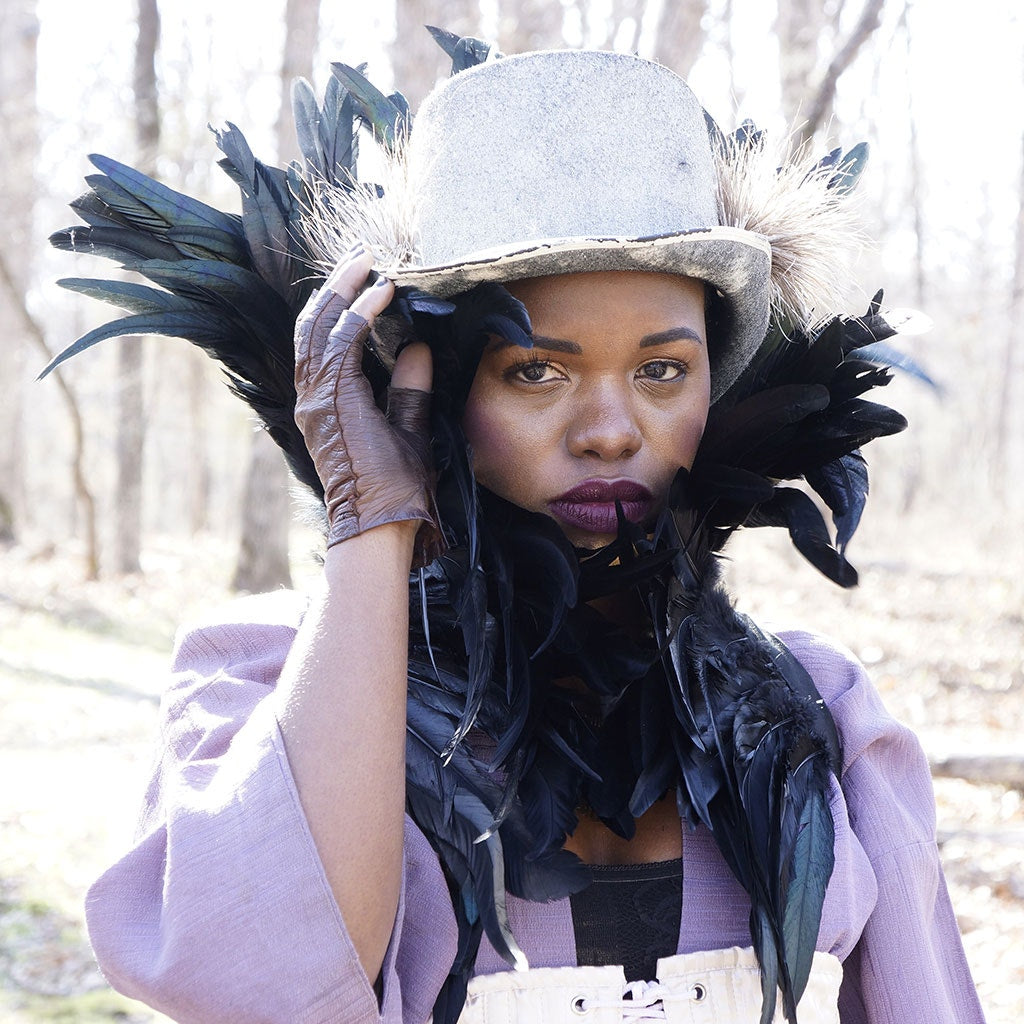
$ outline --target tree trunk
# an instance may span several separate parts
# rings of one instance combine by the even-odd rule
[[[187,353],[187,387],[188,423],[187,443],[189,454],[190,483],[188,501],[188,517],[190,533],[194,535],[208,528],[212,476],[206,444],[209,436],[207,411],[210,398],[204,363],[206,357],[189,349]]]
[[[94,497],[88,486],[85,465],[83,423],[78,401],[64,378],[61,369],[56,369],[51,375],[65,401],[72,429],[73,439],[72,470],[74,492],[78,505],[79,515],[74,516],[75,521],[80,521],[85,533],[86,555],[86,579],[97,580],[99,573],[99,553],[96,523],[96,507]],[[0,250],[0,301],[17,313],[20,330],[13,332],[14,336],[24,335],[35,347],[42,358],[42,365],[48,364],[53,355],[46,342],[43,327],[32,315],[24,301],[24,296],[8,262]]]
[[[723,48],[728,67],[729,79],[729,94],[733,97],[735,109],[742,109],[744,102],[745,94],[739,85],[736,72],[736,59],[734,41],[734,11],[733,0],[724,0],[722,18],[724,33]]]
[[[980,755],[969,756],[952,756],[932,760],[930,765],[932,777],[950,777],[964,779],[972,783],[985,785],[996,784],[1024,791],[1024,757],[1008,755]]]
[[[115,505],[116,526],[113,551],[113,568],[116,573],[131,573],[139,571],[142,527],[142,460],[145,437],[143,390],[143,355],[142,338],[129,337],[117,339],[117,427],[115,445],[116,466]]]
[[[138,572],[141,546],[143,503],[143,457],[145,438],[145,413],[143,397],[143,368],[144,350],[142,338],[123,338],[118,340],[118,420],[116,440],[116,532],[114,540],[113,561],[115,573]],[[145,173],[153,174],[159,142],[160,130],[155,62],[160,33],[160,19],[156,0],[137,0],[137,36],[134,56],[133,83],[137,166]]]
[[[853,62],[863,46],[880,25],[884,0],[865,0],[857,21],[845,37],[838,37],[825,49],[823,42],[827,20],[824,0],[779,0],[777,26],[779,47],[780,77],[783,111],[789,123],[795,126],[798,143],[808,142],[825,123],[831,114],[839,78]],[[823,52],[832,54],[823,59]]]
[[[213,410],[219,406],[223,397],[220,384],[212,379],[213,362],[195,346],[171,343],[156,346],[160,360],[174,359],[173,369],[161,371],[155,382],[156,401],[178,412],[176,450],[180,447],[180,457],[147,463],[159,494],[167,487],[184,488],[184,501],[178,513],[191,538],[210,529],[215,477],[211,462],[213,450],[223,443]],[[209,138],[202,126],[217,122],[222,112],[214,101],[214,81],[207,79],[204,88],[187,96],[183,90],[166,91],[161,98],[161,115],[164,123],[194,124],[199,135],[161,141],[161,153],[175,162],[177,181],[191,183],[192,194],[199,197],[212,195],[222,171],[209,160]],[[214,61],[215,13],[208,8],[200,19],[190,18],[191,36],[185,40],[182,60],[210,66]],[[202,156],[196,143],[202,137]]]
[[[707,0],[665,0],[659,19],[657,28],[654,58],[685,78],[690,72],[701,51],[705,37],[702,21],[708,10]]]
[[[638,51],[643,20],[647,5],[647,0],[614,0],[612,7],[612,15],[609,27],[609,41],[621,52],[634,53]],[[628,26],[629,32],[628,36],[623,30]]]
[[[1001,365],[995,405],[995,434],[992,461],[992,472],[995,493],[1000,500],[1005,501],[1008,491],[1007,485],[1015,474],[1011,473],[1011,444],[1016,432],[1013,428],[1018,351],[1024,339],[1024,136],[1022,136],[1021,158],[1017,217],[1015,231],[1015,262],[1008,314],[1008,326],[1004,333],[1005,339],[1000,356]]]
[[[242,528],[235,572],[231,584],[234,589],[252,593],[266,591],[280,586],[291,587],[291,580],[288,553],[288,529],[290,521],[289,477],[280,451],[265,431],[259,430],[253,435],[242,505]]]
[[[266,433],[261,430],[253,435],[242,502],[241,531],[235,571],[232,584],[235,589],[256,592],[291,586],[289,559],[289,538],[291,515],[289,488],[290,477],[282,454]],[[312,64],[319,34],[320,0],[286,0],[285,29],[280,78],[280,104],[276,126],[278,163],[284,164],[299,155],[291,111],[291,83],[295,77],[312,78]]]
[[[881,15],[885,0],[865,0],[860,16],[848,35],[835,48],[834,53],[812,96],[807,109],[807,122],[802,131],[802,139],[809,140],[818,129],[823,126],[831,113],[834,102],[838,80],[855,59],[863,46],[881,25]]]
[[[300,155],[295,135],[290,94],[293,80],[300,77],[311,79],[313,75],[313,60],[316,52],[319,36],[320,0],[286,0],[284,44],[280,74],[280,102],[275,128],[278,162],[282,165]]]
[[[812,90],[818,74],[820,41],[825,25],[824,0],[778,0],[776,29],[779,51],[779,74],[782,110],[788,125],[797,125],[805,120]]]
[[[463,35],[480,35],[480,16],[478,0],[454,0],[444,5],[443,14],[438,12],[438,4],[432,0],[395,0],[395,39],[390,49],[395,88],[401,91],[415,111],[434,84],[448,74],[450,62],[443,50],[437,45],[424,26],[431,25]]]
[[[35,0],[5,0],[0,6],[0,38],[4,52],[0,61],[0,142],[3,146],[5,165],[4,186],[0,193],[0,220],[3,224],[6,251],[17,256],[8,266],[13,291],[6,288],[0,293],[0,328],[3,340],[3,357],[0,361],[0,475],[0,544],[15,541],[26,515],[23,412],[26,357],[21,310],[31,277],[32,254],[36,251],[32,221],[37,182],[36,172],[39,141],[36,102],[37,48],[39,25]]]
[[[908,159],[910,175],[910,200],[913,217],[915,244],[914,292],[917,309],[928,309],[928,299],[925,263],[924,184],[920,146],[917,128],[916,105],[913,89],[912,76],[908,76]],[[912,39],[909,13],[911,0],[905,0],[901,21],[904,34],[907,67],[912,67]]]
[[[503,52],[512,54],[541,49],[557,48],[565,44],[563,31],[564,11],[562,4],[551,0],[501,0],[499,7],[499,26],[498,41]]]

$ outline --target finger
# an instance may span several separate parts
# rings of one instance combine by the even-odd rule
[[[335,374],[350,381],[355,380],[369,388],[361,369],[365,343],[369,335],[370,328],[367,320],[352,310],[348,309],[342,312],[338,322],[329,335],[328,344],[321,367],[325,373]]]
[[[343,298],[324,286],[301,316],[296,325],[296,380],[304,379],[308,372],[314,372],[320,367],[330,334],[349,305]]]
[[[315,371],[321,364],[331,331],[335,328],[344,310],[348,308],[368,275],[373,258],[358,245],[336,266],[315,298],[310,300],[298,321],[296,337],[296,357],[297,379],[302,379],[310,368]]]
[[[352,250],[333,270],[325,283],[325,287],[343,299],[346,305],[350,305],[363,287],[373,263],[372,255],[361,246]]]
[[[388,423],[405,438],[408,444],[413,448],[420,463],[426,468],[429,464],[430,450],[430,409],[431,395],[424,390],[392,387],[388,388],[386,416]]]
[[[402,349],[395,364],[390,387],[398,389],[413,389],[426,392],[432,391],[432,355],[428,346],[421,342],[414,342]]]
[[[394,285],[386,278],[380,275],[373,285],[361,292],[351,305],[352,310],[358,313],[371,323],[390,303],[394,295]]]

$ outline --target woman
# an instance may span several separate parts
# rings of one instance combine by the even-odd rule
[[[813,240],[804,254],[730,217],[716,145],[736,164],[761,156],[757,139],[733,154],[680,79],[652,63],[609,53],[563,52],[487,61],[452,78],[425,103],[384,198],[363,187],[320,196],[329,251],[383,221],[387,237],[359,238],[297,321],[294,415],[322,490],[327,519],[323,587],[306,609],[278,596],[184,635],[165,709],[165,745],[136,846],[91,889],[90,937],[111,983],[182,1021],[531,1020],[796,1020],[819,1021],[981,1020],[938,864],[928,769],[914,738],[888,716],[851,657],[807,633],[775,638],[733,611],[716,582],[716,553],[739,522],[784,524],[813,563],[844,584],[852,572],[803,495],[777,482],[802,475],[833,509],[842,546],[855,526],[867,487],[858,445],[902,426],[897,416],[858,397],[886,376],[851,353],[891,332],[876,311],[813,331],[803,279],[818,276],[853,164],[837,159],[769,188],[814,193],[791,217]],[[384,376],[368,350],[392,369],[385,413],[377,407]],[[401,224],[403,197],[416,212]]]

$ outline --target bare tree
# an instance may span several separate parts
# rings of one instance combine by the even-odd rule
[[[685,76],[699,55],[705,39],[703,22],[708,11],[708,0],[667,0],[658,9],[647,0],[613,0],[606,9],[582,0],[555,4],[549,0],[500,0],[499,44],[507,52],[521,52],[565,45],[566,15],[575,17],[580,25],[585,45],[612,48],[625,52],[637,52],[645,21],[657,14],[653,58]]]
[[[743,92],[738,84],[736,72],[736,60],[734,43],[733,24],[734,0],[724,0],[721,22],[723,37],[722,44],[723,52],[727,62],[729,73],[730,94],[733,98],[737,109],[741,108],[743,104]]]
[[[782,108],[788,124],[807,118],[807,109],[817,75],[822,35],[826,24],[825,13],[825,0],[778,0],[776,27],[779,51],[779,74]]]
[[[242,502],[242,525],[235,571],[231,582],[234,589],[250,592],[258,592],[291,585],[287,543],[290,521],[289,476],[280,452],[264,430],[257,430],[253,436]]]
[[[97,580],[99,573],[99,555],[95,499],[88,485],[85,464],[83,422],[77,398],[67,383],[61,370],[57,368],[52,375],[66,405],[72,429],[73,440],[72,463],[73,487],[80,515],[75,517],[82,523],[86,548],[86,579]],[[16,312],[21,331],[12,332],[13,336],[23,335],[32,343],[41,356],[44,364],[49,362],[53,355],[46,342],[43,327],[28,309],[21,288],[11,267],[0,250],[0,301],[4,301],[8,308]]]
[[[319,40],[320,0],[286,0],[284,45],[280,73],[280,99],[275,130],[279,163],[284,163],[299,156],[295,135],[290,96],[293,79],[300,77],[312,79],[314,57]]]
[[[705,38],[705,33],[703,24],[708,8],[707,0],[666,0],[662,8],[657,25],[654,58],[684,77],[689,74],[702,49]]]
[[[138,572],[141,544],[143,500],[143,456],[145,437],[145,417],[143,387],[143,339],[130,337],[118,339],[118,417],[116,439],[116,529],[112,562],[117,573]],[[144,173],[154,174],[160,135],[157,83],[155,65],[160,33],[160,19],[156,0],[137,0],[137,36],[134,56],[133,83],[137,164]]]
[[[831,113],[840,77],[851,65],[866,42],[880,26],[884,0],[864,0],[858,19],[845,36],[836,32],[836,38],[829,44],[825,37],[825,29],[834,25],[826,16],[825,0],[779,0],[777,26],[783,111],[790,124],[799,122],[798,141],[808,141],[826,121]]]
[[[5,352],[0,364],[0,484],[0,542],[11,542],[16,538],[25,509],[24,450],[22,426],[25,364],[24,325],[21,316],[31,274],[32,220],[37,181],[35,171],[39,146],[36,94],[37,52],[39,24],[35,0],[6,0],[0,6],[0,37],[3,49],[0,65],[0,138],[5,156],[4,188],[0,191],[0,217],[3,221],[5,248],[17,258],[8,265],[11,287],[0,292],[0,324]]]
[[[184,354],[187,360],[186,382],[188,417],[187,445],[190,474],[188,501],[188,520],[190,533],[195,534],[207,528],[209,524],[209,509],[212,475],[206,443],[208,436],[207,406],[210,399],[205,367],[202,361],[205,357],[189,348]]]
[[[565,39],[563,31],[565,12],[562,4],[551,0],[501,0],[499,7],[499,24],[498,41],[502,50],[508,53],[517,53],[560,46],[564,45]]]
[[[927,285],[925,263],[924,190],[921,153],[917,127],[916,106],[912,83],[908,83],[908,140],[907,153],[910,178],[909,187],[909,204],[912,212],[915,243],[915,301],[919,309],[927,308]],[[910,0],[905,0],[899,26],[903,31],[905,42],[907,62],[910,67],[912,46],[910,19]]]
[[[242,502],[241,535],[232,585],[235,589],[256,592],[291,585],[288,542],[291,513],[289,491],[290,477],[282,455],[265,431],[259,430],[253,436]],[[311,78],[313,60],[319,33],[320,0],[287,0],[285,15],[285,33],[281,69],[280,105],[276,126],[278,159],[281,164],[299,156],[291,114],[290,92],[293,79],[297,77]]]
[[[173,355],[174,371],[159,373],[157,381],[157,400],[176,409],[182,422],[177,442],[184,459],[174,463],[164,459],[156,466],[149,459],[148,470],[163,477],[156,482],[158,487],[180,487],[184,483],[184,517],[189,533],[193,536],[209,528],[214,475],[211,464],[212,408],[227,396],[221,394],[220,385],[211,379],[211,361],[193,345],[160,345],[157,354],[163,367]],[[203,90],[165,89],[161,98],[161,119],[164,125],[194,125],[202,128],[202,146],[183,131],[164,128],[163,134],[181,142],[170,155],[177,167],[177,180],[195,182],[195,195],[211,194],[212,179],[221,173],[209,159],[209,138],[205,126],[218,120],[221,113],[214,101],[214,82],[206,77]],[[177,55],[165,54],[165,67],[175,62],[186,67],[214,64],[215,16],[213,10],[207,8],[200,23],[193,16],[188,24],[195,30],[183,37],[181,50]],[[201,116],[196,117],[190,105],[200,104]],[[163,141],[160,150],[168,154],[168,143]]]
[[[643,22],[647,6],[647,0],[614,0],[612,5],[611,18],[609,26],[609,39],[614,43],[624,52],[635,53],[638,49]],[[630,33],[628,37],[620,39],[621,30],[628,27]]]
[[[1013,428],[1016,409],[1015,399],[1020,375],[1018,353],[1024,341],[1024,136],[1022,136],[1021,161],[1017,218],[1015,232],[1015,253],[1014,272],[1010,297],[1007,328],[1003,333],[1005,341],[1002,347],[1000,372],[996,398],[995,433],[992,469],[996,493],[1004,502],[1007,497],[1013,439],[1016,433]]]
[[[478,0],[453,0],[445,5],[443,15],[438,15],[438,6],[435,0],[395,0],[395,39],[390,49],[395,85],[405,96],[414,110],[437,81],[446,74],[450,62],[431,37],[425,26],[430,24],[463,35],[480,35],[480,14]]]

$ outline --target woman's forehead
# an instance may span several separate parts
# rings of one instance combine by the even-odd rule
[[[640,271],[617,270],[558,274],[512,280],[504,283],[506,290],[524,302],[542,303],[546,300],[557,300],[573,294],[627,296],[631,293],[646,297],[657,295],[671,296],[676,295],[703,296],[705,282],[681,275]]]
[[[706,342],[700,333],[687,325],[677,326],[643,335],[637,339],[637,347],[641,349],[656,347],[678,341],[691,341],[702,345]],[[585,347],[576,341],[553,337],[534,332],[533,336],[534,346],[550,351],[576,355],[582,354]],[[506,348],[523,348],[519,344],[498,334],[490,335],[489,347],[490,351],[499,351]]]
[[[535,344],[556,351],[571,353],[579,351],[579,345],[595,332],[611,331],[631,338],[638,347],[648,347],[680,340],[705,340],[705,287],[702,281],[673,275],[626,272],[601,272],[561,275],[510,282],[505,288],[525,305],[530,316]]]

